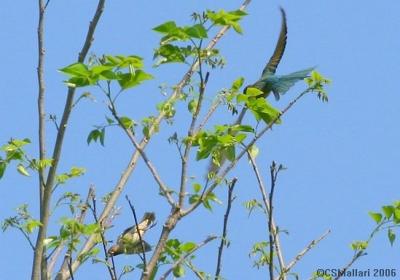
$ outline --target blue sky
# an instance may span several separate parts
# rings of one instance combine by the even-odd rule
[[[250,83],[257,79],[273,50],[280,26],[279,6],[285,7],[288,19],[288,44],[277,73],[284,74],[317,65],[319,71],[334,81],[328,89],[330,100],[325,105],[312,95],[307,96],[284,117],[283,124],[274,128],[259,145],[261,152],[258,161],[266,176],[269,164],[273,159],[289,168],[280,175],[276,191],[275,212],[278,226],[290,232],[281,238],[285,257],[288,262],[313,239],[329,229],[333,232],[303,259],[293,270],[306,280],[316,268],[337,268],[348,262],[353,255],[348,245],[355,240],[366,239],[375,225],[366,213],[398,199],[398,180],[400,149],[398,75],[400,71],[400,45],[398,12],[400,7],[398,1],[311,1],[253,1],[248,10],[249,15],[241,22],[245,33],[241,36],[231,31],[217,44],[228,63],[224,69],[212,71],[207,91],[209,104],[218,90],[229,87],[232,81],[241,75]],[[146,69],[157,78],[125,94],[118,105],[122,113],[138,119],[156,112],[154,105],[163,99],[158,87],[162,82],[171,85],[179,81],[185,70],[184,65],[167,65],[152,69],[152,56],[160,37],[150,29],[171,19],[182,25],[190,23],[190,13],[207,9],[237,9],[241,1],[109,1],[96,33],[92,54],[137,54],[145,59]],[[35,0],[19,5],[19,1],[5,0],[0,11],[2,43],[0,47],[3,66],[0,70],[2,86],[0,109],[0,144],[12,138],[30,138],[33,143],[27,150],[37,156],[36,77],[37,50],[36,45],[37,6]],[[71,182],[60,191],[71,191],[86,194],[89,184],[94,184],[99,197],[108,192],[117,181],[132,149],[128,140],[117,128],[107,131],[106,146],[86,145],[86,137],[93,126],[103,122],[106,109],[103,96],[95,89],[90,89],[97,102],[83,101],[73,112],[64,147],[60,172],[68,170],[72,166],[83,166],[88,170],[85,176]],[[66,94],[64,77],[56,70],[75,61],[95,6],[95,1],[53,1],[49,5],[46,32],[46,59],[47,113],[60,116]],[[248,255],[252,243],[267,239],[265,218],[257,212],[249,217],[242,204],[247,200],[260,197],[249,165],[244,160],[232,174],[239,177],[229,228],[231,245],[225,252],[222,275],[229,279],[259,279],[265,277],[266,269],[254,269]],[[159,224],[148,233],[148,242],[155,244],[169,210],[163,199],[157,196],[158,190],[142,161],[132,176],[125,193],[131,197],[139,213],[156,211]],[[23,178],[10,167],[0,182],[0,220],[12,215],[16,206],[27,202],[34,215],[38,214],[36,178]],[[13,230],[0,234],[0,246],[6,254],[1,255],[0,276],[12,275],[14,279],[26,279],[30,273],[32,253],[22,236]],[[213,214],[201,208],[189,219],[183,220],[171,237],[187,241],[201,241],[209,234],[220,234],[224,205],[215,205]],[[179,163],[176,149],[165,141],[176,129],[164,123],[161,132],[148,147],[148,153],[164,179],[172,186],[178,182],[177,167]],[[395,268],[400,273],[398,244],[391,248],[383,231],[372,243],[367,255],[353,266],[360,269]],[[206,271],[214,273],[217,241],[198,252],[195,263]],[[126,201],[122,197],[118,203],[123,209],[106,237],[113,240],[132,220]],[[99,264],[86,264],[76,273],[77,279],[87,279],[95,274],[105,275],[106,270]],[[282,109],[305,85],[298,85],[275,105]],[[140,262],[136,256],[120,256],[118,266]],[[54,142],[55,128],[48,121],[48,145]],[[227,114],[218,114],[214,122],[230,123],[231,119]],[[219,187],[217,194],[225,202],[225,190]],[[201,178],[203,171],[192,169],[192,174]],[[181,131],[189,120],[178,120]],[[52,225],[56,225],[61,212],[54,217]],[[52,226],[49,233],[57,233],[57,226]]]

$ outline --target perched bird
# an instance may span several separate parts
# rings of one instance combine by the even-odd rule
[[[152,212],[146,212],[143,217],[141,221],[137,226],[135,225],[126,229],[118,238],[116,244],[111,247],[108,251],[108,254],[114,256],[121,254],[138,254],[145,252],[151,251],[151,246],[143,239],[146,231],[154,225],[155,218],[155,214]],[[142,243],[139,241],[141,236]],[[139,238],[139,233],[141,234]]]
[[[310,72],[314,69],[314,67],[295,72],[285,75],[275,75],[276,70],[280,62],[285,50],[287,41],[287,25],[286,14],[283,8],[280,8],[282,19],[280,34],[274,51],[268,62],[262,72],[260,79],[254,83],[245,87],[244,90],[245,95],[249,87],[250,88],[256,88],[262,91],[264,93],[259,97],[267,98],[270,94],[272,92],[276,100],[280,100],[280,95],[285,94],[295,83],[304,79],[309,76]],[[219,168],[224,162],[226,160],[224,155],[222,154],[219,167],[213,162],[210,163],[208,172],[218,173]],[[244,107],[236,120],[235,124],[241,124],[248,107]]]

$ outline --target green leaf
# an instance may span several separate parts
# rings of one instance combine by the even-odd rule
[[[377,224],[381,222],[382,218],[382,214],[374,212],[370,212],[368,213],[370,216]]]
[[[136,86],[147,80],[153,79],[153,76],[141,70],[138,70],[132,73],[126,73],[119,75],[119,81],[118,79],[119,84],[121,87],[121,89],[125,90]]]
[[[7,164],[4,160],[0,159],[0,179],[2,178],[5,172],[7,165]]]
[[[17,171],[22,175],[26,176],[30,176],[30,175],[22,164],[19,164],[17,167]]]
[[[122,124],[122,126],[126,129],[131,129],[134,125],[135,124],[133,120],[128,117],[122,116],[124,117],[120,117],[119,119]]]
[[[193,188],[196,193],[198,193],[202,188],[202,186],[200,184],[196,183],[194,185],[193,183]]]
[[[173,270],[173,275],[178,278],[183,277],[185,274],[185,270],[183,266],[181,265],[176,266]]]
[[[38,227],[42,225],[42,223],[41,222],[37,220],[31,219],[30,221],[29,219],[25,225],[25,228],[27,233],[30,234]]]
[[[14,139],[9,141],[8,144],[2,146],[1,149],[2,150],[8,153],[9,152],[13,152],[20,149],[21,148],[26,145],[30,143],[31,143],[30,139],[26,138],[22,140],[18,139]]]
[[[249,149],[249,152],[252,158],[256,158],[257,157],[259,153],[259,149],[256,145],[252,145]]]
[[[384,213],[386,218],[389,219],[391,218],[394,213],[394,209],[395,210],[393,206],[389,205],[385,206],[382,207],[383,213]]]
[[[153,29],[153,30],[164,34],[168,34],[169,33],[177,28],[176,23],[173,21],[168,21],[154,28]]]
[[[83,234],[88,235],[94,234],[95,233],[99,233],[101,230],[100,226],[96,223],[93,223],[93,224],[84,225],[83,230]]]
[[[256,118],[258,120],[262,120],[268,125],[269,125],[274,122],[276,124],[281,124],[281,120],[277,118],[280,116],[281,112],[275,108],[271,105],[269,103],[265,98],[249,98],[246,103],[247,106],[251,111]]]
[[[190,113],[194,114],[196,112],[198,104],[198,100],[196,99],[191,100],[188,104],[188,109]]]
[[[187,242],[182,244],[181,243],[180,248],[181,250],[186,252],[190,252],[197,247],[196,243],[192,242]]]
[[[190,46],[185,48],[183,48],[169,44],[165,44],[156,49],[154,54],[154,58],[159,57],[160,57],[159,61],[155,63],[155,67],[165,63],[172,63],[174,62],[181,63],[185,62],[187,56],[190,54],[191,50]]]
[[[190,204],[194,204],[198,202],[200,198],[200,195],[196,194],[192,195],[189,197],[189,202]]]
[[[95,129],[90,132],[87,138],[87,144],[89,145],[91,141],[97,142],[98,140],[102,146],[104,146],[105,128],[101,128],[103,129]]]
[[[207,31],[202,24],[197,24],[192,26],[184,28],[185,33],[190,37],[192,38],[203,39],[208,37],[207,35]]]
[[[242,77],[240,77],[234,81],[231,87],[231,91],[235,92],[239,91],[241,87],[242,87],[244,82],[244,78]]]
[[[356,241],[352,243],[351,244],[351,248],[356,251],[356,250],[360,251],[361,250],[365,250],[368,246],[368,242],[366,241]]]
[[[86,169],[84,168],[76,167],[72,167],[69,174],[71,178],[76,177],[83,176],[86,171]]]
[[[66,67],[59,69],[59,71],[64,73],[73,77],[86,77],[90,76],[91,72],[90,71],[86,65],[82,63],[75,63]]]
[[[107,64],[111,65],[114,67],[123,68],[130,67],[130,66],[136,69],[143,68],[143,60],[141,57],[133,55],[127,56],[119,55],[115,56],[107,55],[105,57]]]
[[[233,28],[237,33],[241,34],[242,30],[239,24],[239,21],[246,15],[248,14],[243,11],[239,10],[228,12],[221,10],[217,12],[209,11],[207,11],[207,17],[216,25],[225,26],[229,26]]]
[[[388,231],[388,238],[391,245],[392,246],[393,246],[396,236],[396,235],[393,230],[389,228]]]
[[[400,209],[397,209],[397,207],[394,211],[394,222],[395,224],[399,224],[400,222]]]

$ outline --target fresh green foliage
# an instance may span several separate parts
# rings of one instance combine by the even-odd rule
[[[159,112],[162,112],[167,120],[173,118],[176,112],[176,110],[174,106],[174,103],[169,101],[164,102],[160,103],[157,106],[157,110],[158,108]]]
[[[18,215],[7,218],[2,222],[1,226],[3,231],[7,230],[9,227],[16,228],[22,232],[29,241],[29,235],[34,232],[34,230],[40,226],[41,226],[41,222],[33,218],[30,214],[28,210],[28,206],[27,204],[23,204],[16,209]]]
[[[199,160],[206,159],[211,155],[213,162],[219,166],[223,156],[226,156],[227,159],[231,161],[235,160],[236,155],[235,148],[236,145],[243,143],[248,134],[245,133],[253,133],[254,131],[252,127],[247,125],[216,125],[213,131],[205,132],[207,131],[202,131],[190,139],[193,146],[198,146],[198,150],[196,155],[196,159]],[[184,141],[189,141],[189,138]]]
[[[94,234],[99,234],[101,231],[101,227],[97,223],[87,224],[80,223],[77,219],[69,218],[63,218],[60,220],[61,226],[60,231],[58,236],[51,236],[46,239],[46,244],[48,248],[53,248],[58,246],[65,241],[69,250],[76,251],[78,245],[81,241],[80,236],[83,235],[88,236]]]
[[[158,125],[154,125],[156,124],[155,121],[156,120],[154,116],[149,116],[151,117],[147,117],[143,119],[142,118],[142,122],[143,130],[142,129],[143,134],[146,138],[150,138],[151,136],[150,132],[150,128],[154,128],[153,129],[156,134],[159,130],[159,126]]]
[[[96,142],[99,141],[103,147],[104,145],[105,133],[105,129],[104,127],[100,129],[95,129],[90,132],[87,138],[87,144],[89,145],[92,141]]]
[[[227,26],[232,26],[236,31],[241,32],[241,28],[239,24],[240,19],[246,14],[240,11],[226,12],[222,10],[217,13],[211,11],[201,14],[194,13],[193,16],[195,23],[189,26],[179,26],[173,21],[168,21],[153,28],[153,30],[159,33],[163,36],[160,41],[160,45],[154,52],[154,59],[157,59],[155,65],[156,66],[167,63],[184,63],[189,64],[188,60],[189,56],[195,60],[200,60],[213,67],[223,67],[225,64],[225,60],[220,54],[218,49],[202,49],[202,41],[208,38],[209,31],[214,25]],[[210,19],[211,21],[211,25],[207,26],[206,25]]]
[[[212,211],[212,206],[210,202],[212,201],[217,203],[219,204],[223,204],[213,192],[210,192],[203,196],[200,194],[196,193],[189,196],[189,203],[192,204],[198,203],[200,199],[202,200],[201,202],[206,209]]]
[[[18,173],[24,176],[30,176],[28,169],[35,171],[40,170],[52,165],[52,159],[45,159],[41,160],[35,159],[31,159],[25,151],[24,149],[26,145],[31,144],[30,139],[26,138],[24,139],[12,139],[6,144],[1,147],[0,148],[1,151],[5,152],[5,156],[3,157],[0,156],[0,179],[2,178],[8,165],[13,161],[17,163],[16,169]]]
[[[153,76],[142,70],[143,66],[143,59],[135,55],[127,56],[118,55],[116,56],[106,55],[99,59],[95,65],[87,65],[83,63],[75,63],[63,68],[59,70],[70,77],[66,82],[69,87],[83,87],[92,85],[96,85],[101,81],[117,81],[120,87],[121,91],[135,87],[145,81],[153,78]]]
[[[187,242],[183,243],[177,239],[169,239],[166,244],[165,249],[159,261],[163,264],[172,264],[179,260],[182,256],[187,254],[191,252],[197,248],[196,244],[192,242]],[[195,258],[195,255],[191,255],[186,258],[184,262],[174,268],[173,275],[177,278],[184,277],[186,274],[185,268],[185,264],[192,270],[195,268],[191,265],[191,261]],[[205,272],[200,272],[203,274]]]
[[[252,112],[255,117],[257,121],[262,120],[268,125],[272,123],[279,124],[281,123],[280,116],[280,111],[276,109],[268,102],[266,98],[263,98],[264,93],[260,90],[256,88],[251,87],[246,89],[246,94],[238,94],[237,99],[238,103],[244,102],[247,108]]]
[[[396,230],[400,225],[400,201],[396,201],[390,205],[386,205],[382,206],[382,212],[369,212],[370,217],[374,220],[377,226],[373,234],[382,230],[385,229],[387,230],[387,236],[390,244],[393,246],[396,238]]]
[[[226,26],[232,27],[237,33],[241,34],[244,32],[243,31],[239,23],[239,22],[243,17],[247,15],[247,13],[243,11],[239,10],[232,11],[228,12],[224,10],[220,10],[217,12],[208,10],[206,14],[207,14],[207,16],[215,25]]]
[[[249,256],[250,257],[254,258],[253,265],[255,267],[258,269],[263,266],[267,266],[270,262],[269,257],[270,257],[269,248],[269,243],[264,241],[261,242],[258,242],[254,244],[250,253]]]
[[[81,176],[85,174],[86,170],[85,168],[77,167],[72,167],[69,172],[67,172],[57,175],[56,179],[57,183],[58,184],[62,184],[66,183],[66,181],[72,178],[80,177]]]
[[[306,78],[305,80],[311,90],[311,91],[316,92],[318,96],[323,102],[327,102],[328,100],[327,92],[326,92],[324,87],[327,85],[331,84],[331,80],[328,79],[323,76],[318,72],[316,71],[312,71],[310,77]]]

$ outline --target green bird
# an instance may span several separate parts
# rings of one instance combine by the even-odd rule
[[[281,95],[285,94],[296,82],[303,80],[307,77],[314,68],[312,67],[285,75],[275,75],[276,70],[280,62],[285,50],[287,41],[287,25],[286,14],[283,8],[280,8],[282,19],[280,34],[274,51],[268,62],[262,72],[260,79],[254,83],[245,87],[243,93],[246,94],[248,88],[256,88],[262,91],[264,93],[259,98],[267,98],[270,94],[272,92],[276,100],[279,100]],[[244,106],[235,123],[236,125],[241,123],[248,108]],[[209,166],[209,172],[217,173],[219,166],[216,166],[212,161]],[[220,162],[220,166],[224,163],[225,157],[222,155]]]
[[[145,252],[151,251],[151,246],[147,242],[143,240],[145,232],[154,225],[155,218],[155,214],[152,212],[146,212],[143,217],[141,221],[137,226],[135,225],[128,228],[124,230],[122,234],[118,238],[116,244],[111,247],[108,251],[108,254],[114,256],[121,254],[138,254]],[[143,239],[141,244],[140,239]],[[140,232],[140,237],[138,236]]]

